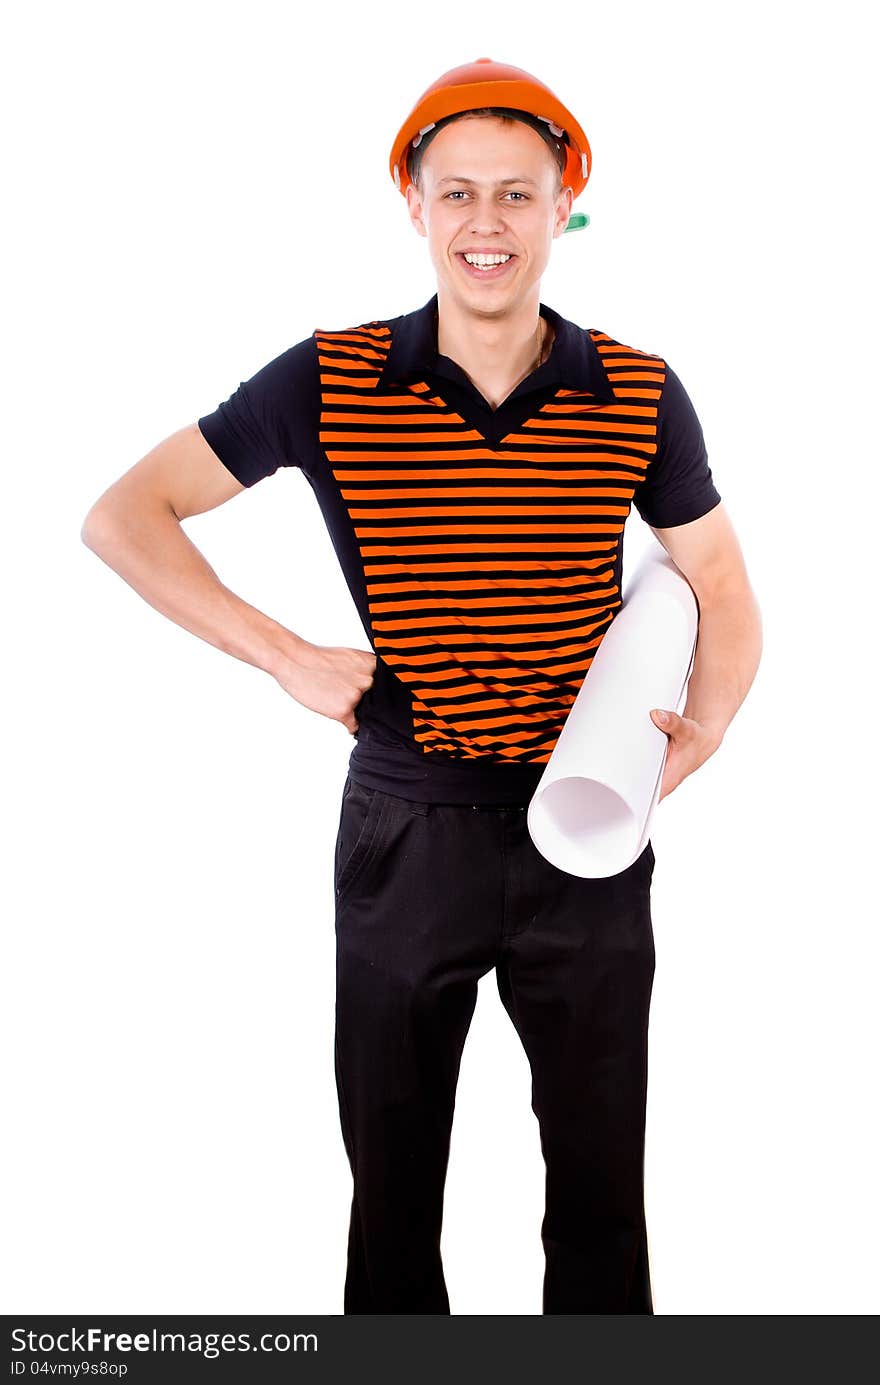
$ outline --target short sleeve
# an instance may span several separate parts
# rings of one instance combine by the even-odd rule
[[[679,378],[667,363],[665,380],[658,409],[658,449],[647,467],[645,480],[636,487],[633,504],[645,522],[654,528],[666,528],[689,523],[701,517],[721,502],[721,496],[714,485],[701,425],[692,403]]]
[[[214,410],[198,418],[198,427],[216,455],[241,484],[249,487],[284,466],[303,467],[303,458],[309,452],[309,431],[313,429],[319,402],[317,349],[313,335],[284,352],[257,371]]]

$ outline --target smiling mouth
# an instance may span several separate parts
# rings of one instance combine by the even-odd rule
[[[464,271],[474,278],[492,279],[502,277],[516,261],[517,256],[510,254],[503,262],[484,265],[468,262],[464,252],[456,252],[456,257]]]

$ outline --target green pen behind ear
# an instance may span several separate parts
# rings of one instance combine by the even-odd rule
[[[576,213],[571,215],[563,233],[584,228],[589,224],[590,219],[589,215],[582,213]]]

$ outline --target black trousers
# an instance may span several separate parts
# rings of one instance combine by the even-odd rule
[[[457,1079],[480,977],[495,968],[500,996],[527,1053],[546,1176],[542,1239],[545,1256],[543,1313],[653,1313],[643,1193],[648,1021],[655,963],[649,894],[655,858],[650,843],[629,869],[607,879],[581,879],[553,867],[532,844],[524,808],[416,803],[357,783],[349,775],[344,788],[335,859],[336,957],[335,1068],[343,1137],[354,1179],[344,1292],[344,1314],[451,1313],[440,1253],[442,1210]]]

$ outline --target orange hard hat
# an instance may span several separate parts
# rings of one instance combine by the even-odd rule
[[[474,62],[449,70],[427,88],[399,130],[390,153],[389,168],[395,184],[404,196],[411,181],[406,166],[409,145],[447,116],[489,106],[520,110],[546,123],[551,133],[564,140],[566,155],[563,184],[571,187],[575,198],[583,191],[591,171],[591,151],[586,135],[571,113],[546,85],[523,69],[481,57]]]

